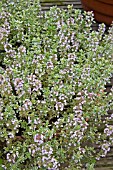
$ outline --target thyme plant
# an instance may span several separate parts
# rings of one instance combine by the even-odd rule
[[[0,144],[1,168],[9,170],[61,170],[80,170],[85,168],[89,170],[93,169],[96,162],[101,156],[105,156],[110,149],[110,145],[113,144],[113,126],[108,121],[113,118],[113,114],[108,117],[108,110],[113,109],[113,87],[109,93],[106,92],[105,85],[109,82],[113,72],[113,42],[112,27],[109,28],[108,33],[105,33],[105,25],[101,23],[97,31],[92,30],[92,25],[94,22],[93,13],[74,9],[70,5],[66,10],[53,7],[48,11],[42,11],[38,1],[24,0],[15,1],[13,0],[3,0],[0,4]],[[98,151],[96,148],[97,144],[100,148]],[[104,118],[106,114],[106,119]]]

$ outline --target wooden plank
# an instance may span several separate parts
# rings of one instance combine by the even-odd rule
[[[98,167],[100,168],[95,168],[95,170],[113,170],[113,167]]]
[[[62,6],[68,5],[72,5],[81,6],[82,9],[82,5],[78,2],[72,2],[74,3],[66,2],[61,4],[60,2],[55,2],[53,3],[41,3],[41,6],[52,6],[57,5],[61,6],[64,5]]]
[[[59,0],[61,1],[57,0],[53,1],[55,0],[41,0],[42,11],[43,10],[50,10],[48,9],[52,6],[56,6],[57,4],[58,7],[66,9],[68,5],[73,5],[73,7],[78,9],[82,9],[82,6],[80,0],[74,0],[76,1],[71,0],[67,0],[63,1]]]

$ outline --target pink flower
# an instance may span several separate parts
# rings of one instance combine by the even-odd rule
[[[41,134],[36,134],[34,137],[34,142],[38,142],[36,143],[41,144],[45,141],[42,140],[44,140],[44,136]]]

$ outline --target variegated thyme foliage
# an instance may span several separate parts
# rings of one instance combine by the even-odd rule
[[[101,156],[105,156],[110,149],[110,146],[113,142],[113,126],[109,122],[113,115],[107,117],[107,111],[113,108],[113,88],[111,88],[111,92],[107,94],[105,90],[106,83],[109,82],[113,72],[113,54],[112,45],[113,39],[111,27],[106,35],[105,30],[105,25],[101,24],[97,31],[93,31],[91,26],[94,21],[92,12],[83,13],[79,10],[75,10],[70,5],[66,10],[62,10],[56,7],[52,7],[49,11],[42,12],[38,1],[25,0],[3,0],[0,4],[0,72],[0,134],[1,166],[8,170],[60,170],[80,170],[85,167],[89,170]],[[96,144],[101,148],[98,152],[95,148]],[[103,118],[106,114],[106,119]]]

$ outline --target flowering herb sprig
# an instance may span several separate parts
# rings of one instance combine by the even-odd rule
[[[38,1],[33,1],[29,0],[26,2],[22,0],[17,2],[8,0],[2,3],[0,11],[0,63],[0,126],[1,130],[0,135],[0,143],[2,163],[2,167],[6,169],[24,169],[28,170],[39,169],[57,170],[68,169],[73,169],[80,170],[85,167],[94,167],[95,162],[102,156],[106,156],[107,152],[110,150],[110,146],[113,142],[113,127],[109,122],[113,115],[108,116],[108,110],[113,109],[113,88],[107,95],[105,88],[106,83],[110,80],[113,72],[113,55],[112,42],[113,44],[112,28],[109,29],[106,35],[104,24],[99,25],[98,31],[92,31],[92,24],[94,20],[92,12],[83,13],[79,10],[75,10],[69,5],[66,11],[53,6],[49,11],[42,12]],[[100,149],[97,153],[95,145],[99,145]],[[103,118],[106,114],[106,119]],[[101,132],[99,127],[102,127]]]

